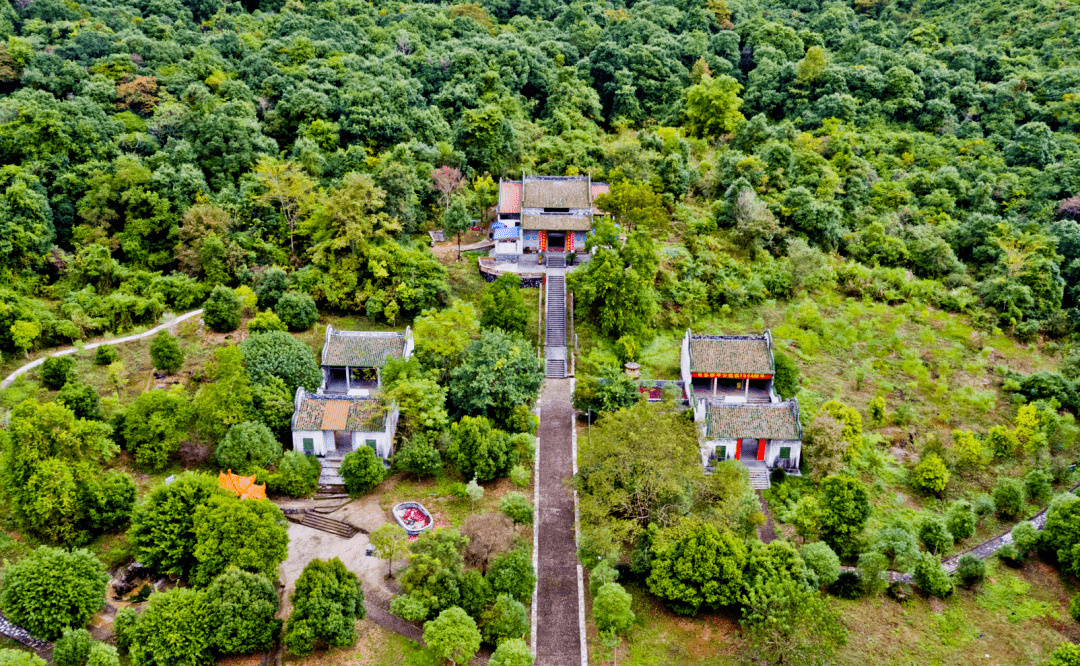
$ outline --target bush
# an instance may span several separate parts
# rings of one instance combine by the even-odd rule
[[[178,450],[181,438],[186,437],[194,413],[188,396],[181,386],[177,385],[168,390],[154,389],[141,394],[124,412],[122,434],[127,448],[133,455],[136,463],[139,467],[157,471],[164,468],[173,454]]]
[[[862,589],[861,581],[859,575],[852,571],[841,571],[836,581],[829,588],[829,592],[838,598],[851,600],[856,599],[861,595]]]
[[[248,654],[269,650],[280,632],[283,621],[275,617],[278,610],[278,599],[274,585],[267,576],[232,568],[215,578],[206,591],[206,603],[212,626],[210,644],[216,652],[223,655]]]
[[[972,510],[979,519],[992,514],[996,512],[996,506],[991,495],[987,494],[982,494],[976,497],[972,505]]]
[[[964,500],[958,500],[951,505],[946,515],[946,527],[955,541],[961,541],[974,535],[976,526],[976,517],[974,512],[972,511],[970,503]]]
[[[840,574],[840,560],[834,551],[824,542],[819,541],[803,545],[800,549],[799,553],[813,577],[817,587],[822,588],[827,587],[835,583]]]
[[[857,549],[857,538],[862,531],[871,513],[868,494],[864,485],[857,480],[844,476],[829,476],[820,483],[818,502],[821,508],[819,520],[822,539],[841,557],[852,557]]]
[[[935,554],[940,554],[954,543],[953,535],[948,531],[944,520],[937,516],[926,515],[920,521],[917,528],[917,534],[920,541],[927,550]]]
[[[1025,557],[1030,553],[1039,549],[1042,542],[1043,533],[1028,521],[1022,521],[1013,527],[1011,534],[1016,550],[1021,557]]]
[[[232,426],[216,449],[216,458],[220,469],[228,469],[238,474],[251,474],[256,467],[264,467],[275,463],[282,455],[282,447],[265,424],[255,421],[245,421]]]
[[[913,572],[913,579],[916,585],[926,594],[944,599],[953,592],[953,584],[937,558],[931,555],[923,554],[916,563]]]
[[[1027,499],[1040,506],[1048,503],[1053,495],[1052,482],[1052,478],[1050,473],[1044,470],[1038,469],[1032,469],[1024,476],[1024,487]]]
[[[271,309],[275,307],[278,301],[288,288],[288,277],[285,271],[276,267],[272,267],[266,271],[263,278],[258,284],[255,290],[258,298],[258,306],[265,309]]]
[[[68,381],[71,377],[76,361],[71,355],[65,355],[63,356],[51,356],[47,358],[42,365],[41,376],[42,383],[47,389],[54,390],[60,390]]]
[[[632,596],[619,583],[611,582],[600,587],[593,602],[593,618],[600,632],[613,632],[617,634],[623,634],[628,630],[635,620],[635,615],[631,609],[632,603]]]
[[[403,471],[415,474],[418,478],[433,476],[439,472],[443,466],[442,459],[437,449],[422,435],[418,434],[413,436],[404,447],[397,452],[394,457],[394,464]]]
[[[119,666],[120,662],[117,650],[118,649],[105,643],[95,642],[91,647],[85,666]]]
[[[279,508],[268,500],[244,500],[218,494],[196,509],[193,523],[195,540],[194,556],[196,563],[191,570],[190,579],[193,585],[204,586],[233,566],[275,578],[279,565],[287,558],[288,548],[287,521]]]
[[[365,446],[359,450],[346,453],[340,464],[339,471],[345,482],[346,490],[350,496],[359,496],[369,491],[384,479],[385,470],[382,462],[370,447]]]
[[[83,628],[65,630],[62,636],[54,645],[52,661],[59,666],[84,666],[89,656],[94,641],[89,632]]]
[[[88,550],[80,549],[70,551],[41,545],[17,563],[8,565],[4,571],[3,588],[0,592],[0,606],[10,621],[24,628],[36,637],[54,641],[68,628],[84,626],[93,614],[104,605],[106,584],[108,579],[101,562]]]
[[[484,640],[489,643],[497,645],[509,638],[520,637],[529,631],[529,619],[527,610],[522,603],[505,594],[500,594],[491,608],[483,614],[482,629]]]
[[[483,417],[465,416],[451,426],[451,439],[444,458],[456,467],[464,478],[476,478],[478,482],[485,483],[505,476],[518,461],[513,448],[513,439],[506,432],[493,428],[490,420]]]
[[[216,479],[208,475],[186,472],[177,477],[171,484],[160,485],[150,491],[136,507],[128,535],[135,548],[137,560],[156,572],[166,574],[187,575],[195,563],[194,517],[198,508],[220,493]]]
[[[99,409],[100,399],[98,393],[94,388],[83,383],[77,379],[72,379],[61,388],[57,396],[56,401],[71,410],[77,418],[88,419],[101,419],[101,414]]]
[[[182,666],[213,663],[210,640],[213,631],[204,592],[187,588],[175,588],[166,592],[151,595],[146,608],[138,618],[134,628],[130,646],[131,663],[140,666]]]
[[[282,457],[275,472],[269,475],[266,483],[268,492],[278,495],[286,495],[296,498],[305,497],[311,494],[317,487],[321,469],[321,465],[317,457],[307,455],[297,451],[286,451]]]
[[[178,343],[176,338],[167,331],[161,330],[152,340],[149,349],[150,358],[155,369],[170,375],[178,371],[183,365],[185,356]]]
[[[420,622],[427,619],[430,611],[427,605],[419,595],[410,594],[396,597],[391,601],[390,608],[390,612],[408,622]]]
[[[291,405],[291,398],[295,393],[297,387],[303,386],[309,390],[314,390],[321,384],[323,377],[314,353],[309,346],[285,332],[276,331],[250,335],[239,346],[243,355],[245,367],[252,382],[257,384],[268,383],[272,377],[277,377],[284,381]]]
[[[1076,621],[1080,622],[1080,593],[1072,596],[1069,603],[1068,610],[1071,617]]]
[[[349,647],[356,641],[356,620],[365,618],[364,595],[356,575],[349,571],[337,557],[329,561],[315,559],[307,564],[297,581],[295,590],[291,597],[293,609],[286,624],[284,643],[289,652],[299,656],[310,654],[317,645],[324,644],[334,647]]]
[[[608,560],[602,560],[590,573],[588,587],[590,595],[595,597],[601,587],[617,580],[619,575],[617,570],[612,566]]]
[[[923,457],[917,465],[912,469],[910,477],[912,486],[916,491],[941,496],[944,492],[950,477],[949,471],[939,456],[935,452]]]
[[[293,332],[305,331],[311,328],[318,319],[319,314],[314,301],[308,294],[296,291],[289,291],[282,295],[276,305],[274,311],[278,318]]]
[[[774,378],[774,389],[782,398],[787,399],[795,397],[799,389],[799,368],[790,357],[778,349],[774,349],[774,356],[775,369]]]
[[[1006,544],[997,550],[996,554],[1000,560],[1010,567],[1019,567],[1023,562],[1023,557],[1018,550],[1013,544]]]
[[[264,311],[259,313],[247,322],[248,331],[252,334],[273,331],[287,331],[288,327],[279,318],[273,311]]]
[[[45,660],[33,653],[21,650],[2,648],[0,651],[0,666],[46,666]]]
[[[1019,480],[1010,478],[1001,478],[995,486],[992,495],[998,513],[1002,518],[1013,519],[1021,512],[1024,506],[1024,488]]]
[[[102,366],[106,366],[116,361],[118,357],[118,353],[114,346],[109,344],[102,344],[95,348],[94,363],[97,365]]]
[[[113,628],[116,639],[117,646],[121,651],[126,653],[130,647],[134,639],[136,626],[139,618],[138,614],[132,607],[123,607],[118,610],[113,622]]]
[[[515,465],[510,472],[510,478],[512,483],[519,488],[523,488],[527,486],[531,479],[531,473],[529,469],[522,465]]]
[[[504,641],[499,645],[492,655],[487,666],[533,666],[534,662],[534,658],[524,640],[517,638],[512,638]]]
[[[92,529],[96,532],[109,532],[125,527],[129,521],[137,498],[137,487],[131,476],[119,469],[112,469],[101,475],[88,479],[84,484],[81,497],[81,502]]]
[[[524,494],[515,491],[509,493],[500,500],[500,511],[508,517],[516,524],[532,524],[534,516],[534,508],[528,499]]]
[[[481,636],[474,620],[459,607],[455,606],[442,611],[436,619],[425,623],[423,637],[425,642],[439,663],[448,659],[456,663],[464,664],[471,660],[479,649],[481,642]]]
[[[780,485],[786,480],[787,476],[787,472],[782,468],[778,467],[771,470],[770,475],[770,481],[772,485]]]
[[[487,579],[495,593],[506,593],[525,604],[530,600],[536,581],[536,575],[532,564],[530,555],[523,549],[518,548],[502,554],[495,559],[488,570]]]
[[[239,295],[231,289],[218,284],[213,290],[204,305],[203,320],[211,330],[220,333],[227,333],[235,330],[239,325],[243,304]]]
[[[957,576],[962,586],[969,588],[980,582],[984,579],[986,572],[986,567],[984,562],[971,554],[966,554],[961,556],[958,563]]]

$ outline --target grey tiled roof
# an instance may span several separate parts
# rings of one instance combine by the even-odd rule
[[[592,217],[588,215],[579,216],[565,215],[536,215],[524,214],[521,227],[530,230],[539,230],[562,231],[568,230],[581,231],[589,231],[592,227]]]
[[[322,366],[375,367],[382,367],[390,357],[400,357],[404,354],[405,338],[403,333],[391,332],[334,331],[330,336],[321,362]]]
[[[306,394],[300,402],[293,425],[293,430],[339,430],[346,431],[379,432],[384,431],[386,410],[383,400],[377,398],[361,398],[335,395],[333,396]]]
[[[774,369],[772,356],[768,342],[764,336],[727,336],[691,335],[690,344],[691,373],[772,374]]]
[[[707,436],[711,439],[737,439],[741,438],[758,439],[801,440],[801,428],[799,423],[797,402],[793,401],[778,403],[746,405],[725,403],[721,401],[708,400],[706,407]]]
[[[589,181],[587,175],[578,177],[527,177],[524,182],[523,208],[591,208],[592,203],[589,197]]]

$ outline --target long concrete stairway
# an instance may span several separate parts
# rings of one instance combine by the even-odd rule
[[[545,351],[546,377],[565,378],[567,374],[566,315],[565,261],[563,255],[556,255],[549,258],[546,289],[547,297],[545,313]]]

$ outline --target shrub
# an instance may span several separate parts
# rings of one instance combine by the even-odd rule
[[[481,636],[475,622],[463,609],[455,606],[442,611],[436,619],[425,623],[423,637],[429,648],[439,662],[449,659],[456,663],[464,664],[471,660],[479,649],[481,642]]]
[[[1019,567],[1023,562],[1023,557],[1018,550],[1013,544],[1006,544],[997,550],[996,554],[1000,560],[1009,566],[1014,567]]]
[[[986,573],[986,567],[984,562],[980,559],[970,554],[965,554],[959,558],[957,572],[957,576],[962,586],[969,588],[982,581]]]
[[[529,469],[522,465],[515,465],[510,472],[510,478],[512,483],[519,488],[524,488],[529,484],[531,477],[531,473]]]
[[[822,588],[832,585],[840,575],[840,560],[834,551],[822,541],[804,544],[800,549],[799,553],[813,577],[817,587]]]
[[[273,331],[287,331],[289,327],[272,311],[264,311],[259,313],[247,322],[248,331],[252,334]]]
[[[954,541],[953,535],[948,530],[944,520],[937,516],[927,515],[919,522],[917,530],[919,540],[927,550],[935,554],[942,554]]]
[[[603,560],[590,572],[589,581],[589,591],[591,596],[595,597],[599,589],[608,583],[615,582],[619,575],[617,570],[612,566],[608,560]]]
[[[286,291],[288,287],[288,277],[285,271],[276,267],[272,267],[266,271],[264,278],[258,284],[255,290],[258,298],[258,306],[264,308],[274,308],[281,297]]]
[[[204,592],[186,588],[175,588],[166,592],[151,595],[146,608],[138,618],[134,628],[130,646],[131,662],[139,666],[181,666],[213,663],[210,641],[213,630]]]
[[[617,634],[623,634],[628,630],[635,620],[635,615],[631,609],[632,603],[632,596],[619,583],[611,582],[603,585],[598,590],[593,603],[593,617],[598,629],[602,632],[613,632]]]
[[[1070,600],[1068,608],[1070,616],[1076,621],[1080,622],[1080,594],[1075,594]]]
[[[851,600],[857,598],[861,595],[862,587],[859,575],[852,571],[842,571],[837,578],[836,582],[829,586],[829,592],[838,598]]]
[[[190,399],[181,386],[177,385],[168,390],[154,389],[140,394],[124,413],[122,433],[128,450],[133,453],[136,463],[139,467],[157,471],[164,468],[170,457],[178,450],[181,438],[187,435],[193,413]]]
[[[879,428],[884,426],[887,422],[886,403],[884,396],[878,395],[870,401],[868,408],[868,415],[872,427]]]
[[[1039,505],[1043,505],[1049,502],[1053,494],[1052,483],[1052,478],[1049,472],[1041,469],[1032,469],[1024,476],[1024,487],[1026,495],[1029,501]]]
[[[487,579],[495,593],[505,593],[524,603],[530,600],[536,581],[536,574],[532,564],[530,555],[523,549],[518,548],[502,554],[495,559],[488,570]]]
[[[105,591],[108,578],[100,561],[89,550],[81,549],[70,551],[41,545],[18,562],[7,566],[4,571],[3,588],[0,592],[0,606],[10,621],[24,628],[34,636],[48,640],[55,640],[68,628],[84,626],[90,618],[105,602]]]
[[[274,311],[278,318],[293,332],[305,331],[311,328],[318,319],[319,314],[314,301],[308,294],[296,291],[289,291],[282,295],[275,306]]]
[[[51,356],[47,358],[42,365],[41,376],[42,383],[47,389],[54,390],[60,390],[68,381],[71,377],[76,361],[69,355],[62,356]]]
[[[276,471],[267,478],[267,491],[273,494],[286,495],[297,498],[309,496],[317,487],[321,469],[321,465],[318,458],[295,451],[286,451],[278,464]]]
[[[420,622],[427,619],[430,611],[427,605],[419,595],[412,594],[395,597],[391,602],[390,607],[390,612],[408,622]]]
[[[120,662],[117,650],[118,649],[105,643],[95,642],[91,647],[85,666],[119,666]]]
[[[1024,507],[1024,488],[1019,480],[1010,478],[1001,478],[995,486],[992,495],[998,514],[1004,518],[1009,519],[1015,518]]]
[[[914,583],[927,594],[943,599],[953,592],[953,584],[937,558],[928,554],[923,554],[916,563],[913,572]]]
[[[239,344],[243,356],[245,367],[252,382],[257,384],[268,383],[272,377],[277,377],[284,381],[286,391],[290,397],[295,394],[297,387],[302,386],[312,391],[322,383],[322,374],[313,352],[309,346],[285,332],[275,331],[252,335]]]
[[[1012,539],[1019,556],[1024,557],[1028,554],[1039,549],[1042,542],[1043,534],[1033,524],[1028,521],[1022,521],[1013,527],[1011,533]]]
[[[118,353],[113,345],[106,344],[102,344],[95,348],[94,363],[97,365],[102,366],[106,366],[116,361],[118,357]]]
[[[992,496],[984,493],[976,497],[972,505],[972,509],[976,516],[980,519],[988,515],[995,513],[997,509]]]
[[[774,352],[775,371],[774,376],[774,387],[777,393],[786,400],[792,398],[798,393],[799,387],[799,371],[798,367],[795,363],[788,355],[777,349]]]
[[[170,375],[178,371],[183,365],[185,356],[178,343],[176,338],[167,331],[162,330],[152,339],[149,349],[150,358],[155,369]]]
[[[516,524],[532,524],[534,516],[534,508],[528,499],[524,494],[515,491],[509,493],[500,500],[500,511],[508,517]]]
[[[512,638],[504,641],[499,645],[492,655],[487,666],[533,666],[534,662],[534,658],[524,640],[517,638]]]
[[[340,463],[339,474],[343,477],[348,494],[355,497],[366,493],[382,481],[385,471],[382,461],[378,458],[370,447],[364,446],[360,450],[350,452],[345,455]]]
[[[92,528],[95,532],[108,532],[124,527],[128,523],[137,498],[137,487],[131,476],[119,469],[112,469],[101,475],[88,479],[83,486],[81,497],[81,503]]]
[[[265,424],[255,421],[245,421],[232,426],[216,449],[216,458],[220,469],[228,469],[238,474],[251,474],[256,467],[264,467],[275,463],[282,455],[282,447]]]
[[[855,553],[857,546],[856,541],[871,513],[868,494],[864,485],[855,479],[843,476],[832,476],[824,479],[819,486],[820,526],[822,539],[841,557],[850,557]]]
[[[974,534],[976,525],[976,517],[974,512],[972,511],[970,503],[964,500],[958,500],[951,505],[946,515],[945,521],[946,527],[955,541],[961,541],[970,537]]]
[[[329,561],[315,559],[307,564],[297,581],[295,590],[291,597],[293,609],[286,624],[284,643],[288,650],[299,657],[310,654],[317,645],[324,644],[334,647],[348,647],[356,641],[355,621],[364,618],[365,614],[363,591],[355,574],[347,570],[345,566],[337,557]]]
[[[936,453],[931,453],[920,460],[911,471],[910,479],[913,487],[916,491],[941,496],[944,492],[949,480],[950,475],[944,463]]]
[[[394,457],[394,464],[404,471],[414,474],[418,477],[434,476],[442,469],[443,465],[442,459],[437,449],[422,435],[418,434],[413,436],[402,449],[397,452]]]
[[[287,557],[288,549],[287,521],[279,508],[268,500],[244,500],[218,494],[196,509],[193,523],[195,540],[194,558],[196,562],[190,573],[191,584],[204,586],[232,566],[274,577],[279,566]]]
[[[135,548],[137,560],[154,571],[167,574],[186,575],[195,564],[195,529],[194,520],[197,509],[221,493],[216,480],[212,476],[185,471],[171,483],[158,486],[149,492],[135,509],[128,535]]]
[[[63,635],[54,645],[52,661],[59,666],[84,666],[89,656],[94,641],[89,632],[83,628],[64,630]]]
[[[71,410],[77,418],[88,419],[101,419],[101,414],[99,409],[100,399],[98,393],[94,388],[83,383],[77,379],[72,379],[61,388],[57,396],[56,401]]]
[[[235,291],[219,284],[213,290],[204,305],[203,320],[211,330],[220,333],[225,333],[233,331],[239,326],[243,304],[240,297]]]
[[[117,646],[121,651],[126,653],[130,647],[134,638],[136,626],[139,618],[138,614],[132,607],[123,607],[118,610],[113,622],[113,628],[116,639]]]
[[[1000,425],[992,428],[989,432],[986,439],[986,444],[995,457],[1011,457],[1015,454],[1019,447],[1019,441],[1014,431]]]
[[[278,610],[278,599],[274,585],[267,576],[232,568],[215,578],[206,591],[206,603],[211,622],[210,644],[215,650],[222,655],[247,654],[269,650],[280,632],[283,621],[275,617]]]
[[[488,642],[497,645],[507,638],[522,637],[529,629],[529,619],[527,610],[522,603],[505,594],[500,594],[491,608],[483,614],[482,627],[483,638]]]
[[[4,648],[0,650],[0,666],[46,666],[45,660],[33,653],[21,650]]]

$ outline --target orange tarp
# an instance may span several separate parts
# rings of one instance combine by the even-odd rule
[[[255,479],[254,475],[248,477],[232,474],[230,469],[228,472],[219,472],[219,487],[220,487],[233,493],[241,499],[266,499],[265,485],[259,485],[254,483]]]

